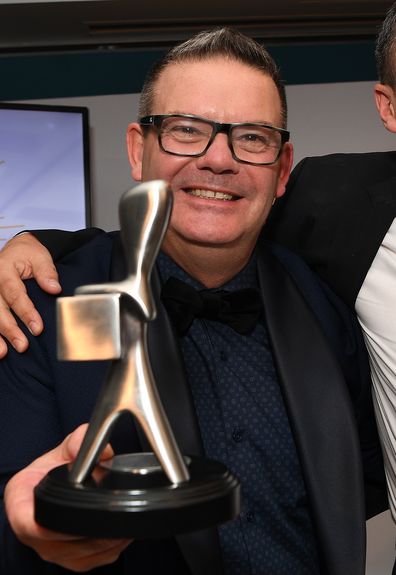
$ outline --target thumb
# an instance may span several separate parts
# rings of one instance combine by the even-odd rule
[[[84,438],[88,427],[88,423],[84,423],[77,428],[64,439],[57,447],[38,458],[30,465],[31,469],[38,473],[43,470],[45,474],[51,469],[58,466],[69,463],[75,460]],[[113,451],[110,445],[107,445],[101,454],[100,459],[108,459],[113,455]]]
[[[89,424],[83,424],[66,437],[63,442],[55,448],[38,458],[11,478],[5,487],[4,496],[4,503],[7,516],[14,531],[23,542],[34,536],[44,536],[48,538],[54,537],[59,539],[59,534],[55,534],[37,524],[34,518],[34,489],[50,470],[61,465],[69,463],[75,459]],[[110,446],[107,446],[101,455],[102,459],[111,456],[113,452]],[[63,536],[67,539],[71,536]]]

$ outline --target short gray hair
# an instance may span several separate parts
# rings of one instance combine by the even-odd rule
[[[236,60],[262,72],[273,80],[279,93],[281,105],[281,127],[286,127],[287,121],[287,103],[284,85],[281,79],[279,70],[274,60],[263,46],[251,38],[232,28],[224,27],[201,32],[182,43],[177,45],[166,53],[164,57],[155,64],[148,74],[141,93],[139,107],[139,118],[152,114],[153,103],[155,92],[155,86],[161,74],[169,65],[184,62],[200,61],[221,56],[230,60]]]

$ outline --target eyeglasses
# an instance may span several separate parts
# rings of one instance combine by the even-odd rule
[[[275,163],[279,157],[283,146],[289,139],[290,135],[287,130],[262,123],[245,122],[241,123],[220,123],[192,115],[182,114],[168,114],[166,115],[153,115],[142,117],[139,122],[143,126],[154,127],[158,129],[158,139],[160,147],[164,152],[179,156],[199,157],[205,154],[218,133],[226,133],[228,137],[228,144],[234,159],[238,162],[257,165],[269,165]]]

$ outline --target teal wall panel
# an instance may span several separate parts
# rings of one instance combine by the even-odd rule
[[[6,54],[0,55],[0,100],[10,100],[86,96],[131,93],[140,92],[145,75],[152,63],[162,55],[162,50],[136,50],[115,49],[107,50],[56,53]],[[275,45],[267,47],[280,65],[284,81],[288,84],[297,84],[354,81],[370,81],[376,79],[373,41],[363,41],[344,43],[316,43]]]

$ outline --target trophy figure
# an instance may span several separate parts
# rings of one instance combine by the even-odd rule
[[[127,261],[127,277],[119,282],[80,286],[74,296],[57,298],[57,328],[58,358],[64,360],[112,360],[109,372],[101,390],[84,439],[74,464],[53,468],[35,489],[35,517],[39,524],[57,531],[92,537],[128,537],[141,538],[167,536],[200,529],[228,521],[239,514],[239,482],[224,465],[216,461],[181,454],[159,397],[151,370],[147,348],[147,324],[155,318],[156,311],[150,285],[151,271],[168,225],[172,201],[171,192],[164,181],[153,181],[141,184],[123,195],[120,202],[121,237]],[[98,461],[103,449],[110,440],[113,426],[123,412],[130,412],[148,440],[153,452],[117,455],[107,461]]]

